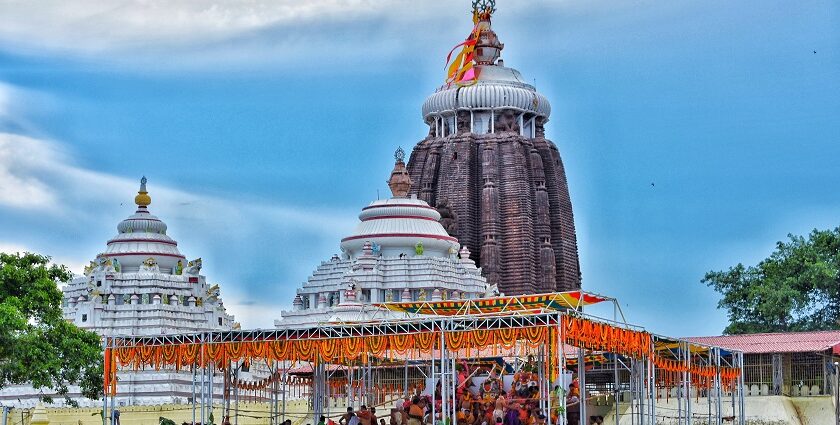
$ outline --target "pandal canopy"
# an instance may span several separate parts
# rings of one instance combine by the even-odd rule
[[[605,297],[580,291],[565,292],[531,295],[452,300],[380,303],[374,305],[390,310],[414,314],[420,314],[444,316],[484,314],[528,311],[532,312],[547,311],[577,310],[578,308],[610,300]]]

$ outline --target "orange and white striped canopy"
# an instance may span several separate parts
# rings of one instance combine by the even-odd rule
[[[579,291],[529,295],[496,297],[475,299],[468,299],[433,301],[397,302],[376,304],[378,306],[389,310],[414,314],[422,314],[446,316],[531,311],[558,311],[577,308],[606,301],[608,298]]]

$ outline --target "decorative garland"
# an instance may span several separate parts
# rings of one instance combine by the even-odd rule
[[[422,332],[411,334],[401,334],[334,339],[304,339],[269,341],[251,341],[216,343],[198,344],[183,344],[163,346],[141,346],[108,348],[105,355],[106,365],[105,387],[114,387],[116,382],[114,378],[117,365],[139,367],[148,366],[159,368],[164,365],[174,365],[176,369],[192,365],[205,366],[212,362],[218,369],[224,369],[231,362],[242,361],[247,364],[254,360],[325,362],[343,364],[360,359],[366,363],[368,355],[382,357],[389,353],[391,357],[404,356],[412,349],[425,354],[440,348],[440,332]],[[654,355],[651,335],[645,332],[622,328],[578,317],[563,316],[560,326],[567,344],[587,349],[614,353],[635,358],[651,357],[659,373],[658,385],[668,385],[679,381],[683,372],[690,372],[695,386],[710,388],[717,373],[717,367],[694,364],[688,366],[681,362]],[[557,347],[560,342],[560,327],[552,325],[526,328],[482,329],[444,333],[444,342],[449,350],[471,350],[492,347],[493,353],[498,353],[499,348],[510,349],[520,342],[533,349],[540,346]],[[732,389],[740,377],[740,368],[720,368],[721,387]],[[547,371],[555,379],[559,372],[558,356],[549,348]],[[248,389],[259,389],[271,381],[248,384]]]
[[[383,356],[388,350],[403,355],[410,350],[425,352],[440,348],[440,332],[422,332],[424,333],[333,339],[262,341],[211,343],[204,344],[203,353],[201,344],[183,344],[159,346],[118,347],[114,349],[116,361],[123,366],[132,365],[136,368],[147,366],[158,368],[164,365],[173,365],[177,368],[192,365],[204,366],[211,362],[221,369],[230,362],[243,361],[248,364],[255,359],[265,359],[279,361],[324,361],[334,363],[344,363],[360,359],[365,360],[368,355]],[[444,333],[446,346],[451,350],[471,349],[500,346],[508,350],[521,341],[532,347],[544,346],[551,332],[545,327],[512,328],[489,330],[476,330]]]
[[[592,350],[604,351],[624,355],[630,357],[639,358],[652,355],[652,339],[650,333],[621,328],[586,319],[575,317],[563,316],[562,321],[566,343],[579,347]]]

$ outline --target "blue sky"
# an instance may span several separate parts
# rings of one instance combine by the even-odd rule
[[[221,284],[227,307],[248,327],[269,326],[316,265],[338,251],[338,240],[352,230],[361,207],[385,192],[395,147],[409,149],[426,134],[419,112],[423,100],[441,83],[444,55],[469,32],[468,1],[391,2],[335,0],[214,3],[115,0],[73,2],[0,2],[0,249],[44,252],[77,270],[101,251],[120,220],[130,214],[139,176],[148,175],[153,212],[164,219],[187,257],[203,257],[207,279]],[[517,68],[549,98],[554,109],[546,133],[558,145],[565,162],[576,219],[585,289],[618,297],[628,319],[656,332],[675,335],[717,334],[726,324],[725,313],[716,309],[717,295],[699,282],[706,271],[764,259],[784,235],[840,225],[840,5],[835,1],[556,1],[499,1],[493,27],[505,44],[505,64]]]

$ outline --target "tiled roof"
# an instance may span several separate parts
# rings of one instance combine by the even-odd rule
[[[840,331],[817,331],[813,332],[767,333],[721,336],[694,337],[686,338],[690,341],[708,345],[713,345],[749,353],[781,353],[814,352],[829,350],[833,350],[836,354],[840,354]]]

